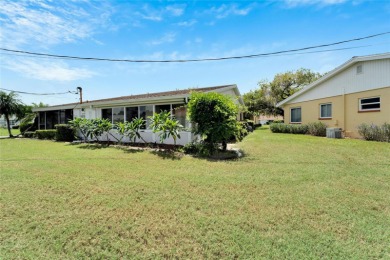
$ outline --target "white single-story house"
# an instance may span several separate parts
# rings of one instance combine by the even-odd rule
[[[312,122],[323,122],[329,127],[336,127],[342,129],[345,136],[350,137],[359,138],[358,126],[363,123],[381,125],[384,123],[390,123],[390,53],[385,53],[374,55],[354,57],[296,93],[276,105],[284,110],[284,122],[290,124],[306,124]]]
[[[139,117],[146,120],[145,128],[141,134],[145,141],[154,143],[159,141],[159,137],[149,127],[148,117],[165,110],[166,111],[171,111],[172,116],[179,120],[186,130],[180,133],[181,137],[176,143],[180,145],[184,145],[196,139],[196,137],[190,132],[191,126],[187,119],[185,104],[186,105],[192,91],[201,92],[216,92],[231,96],[236,103],[243,105],[243,101],[236,84],[229,85],[188,89],[126,96],[74,103],[32,109],[35,112],[39,112],[38,129],[53,129],[56,124],[66,123],[71,120],[78,117],[90,119],[101,118],[109,119],[113,123],[130,121],[134,118]],[[165,141],[166,144],[173,144],[173,139],[171,138]],[[238,119],[242,117],[240,112]]]

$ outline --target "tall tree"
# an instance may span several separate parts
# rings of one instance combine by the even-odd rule
[[[301,68],[301,69],[294,71],[289,71],[282,73],[276,74],[274,78],[271,82],[265,81],[258,82],[259,88],[244,95],[244,102],[248,109],[249,114],[256,115],[260,114],[277,115],[283,115],[283,110],[276,107],[276,103],[280,102],[300,90],[305,86],[313,82],[322,76],[320,73],[315,73],[308,69]]]
[[[14,137],[13,136],[11,132],[10,121],[10,116],[20,113],[21,107],[23,104],[18,98],[17,94],[13,92],[11,92],[7,94],[6,92],[0,91],[0,115],[4,115],[5,118],[7,123],[8,132],[10,137]]]

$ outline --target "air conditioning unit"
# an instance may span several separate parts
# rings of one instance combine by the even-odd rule
[[[340,128],[326,128],[326,137],[329,138],[342,138],[342,129]]]

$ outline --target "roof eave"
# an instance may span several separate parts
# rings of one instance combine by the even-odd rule
[[[341,65],[337,67],[319,79],[310,84],[301,90],[280,102],[276,104],[276,107],[280,107],[296,98],[297,97],[318,85],[337,74],[349,67],[358,62],[373,60],[383,59],[390,58],[390,53],[382,53],[384,54],[375,55],[361,56],[357,56],[350,59]]]

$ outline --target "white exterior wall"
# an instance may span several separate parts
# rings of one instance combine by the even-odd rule
[[[386,87],[390,87],[390,59],[384,59],[378,60],[365,61],[356,63],[335,75],[319,85],[291,100],[287,103],[294,103],[341,95],[354,93]],[[358,65],[362,65],[363,72],[361,74],[357,74],[356,69]]]

